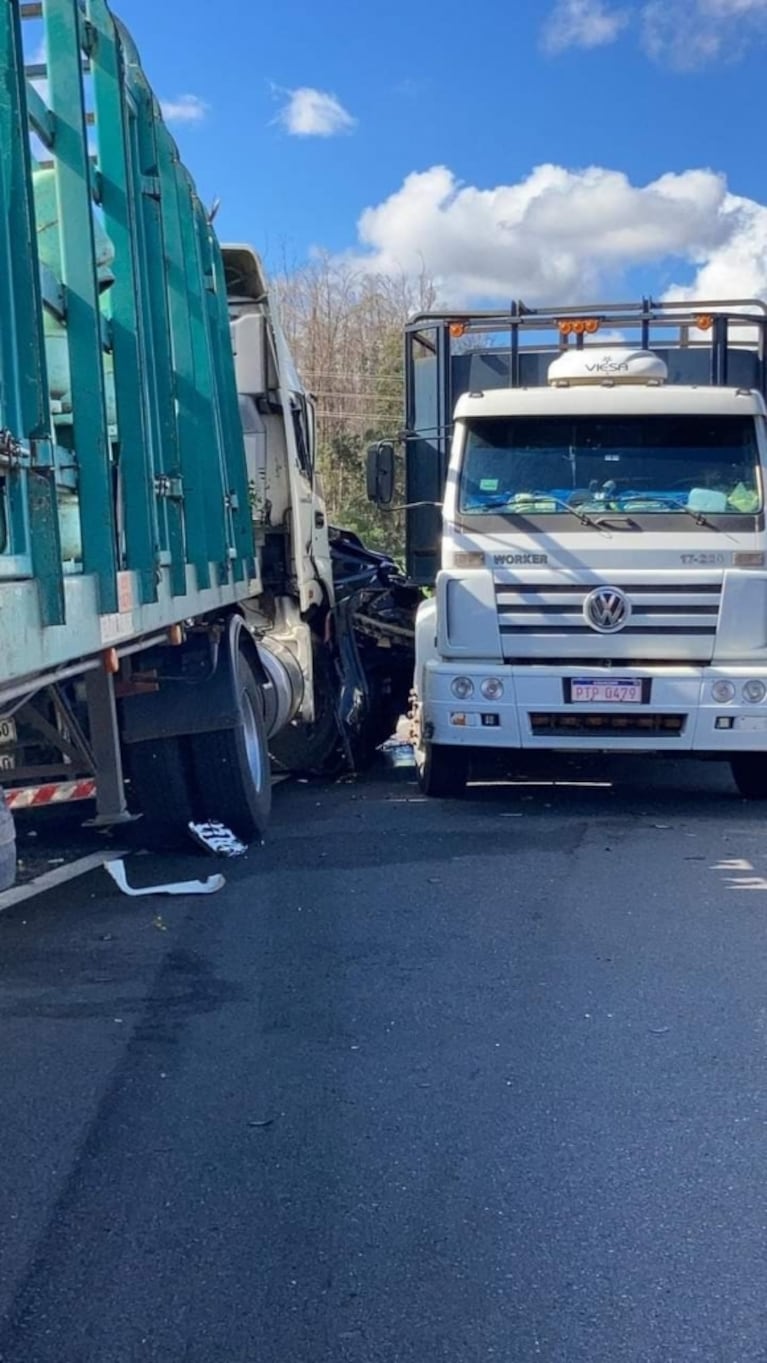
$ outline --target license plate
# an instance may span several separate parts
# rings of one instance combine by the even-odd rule
[[[16,764],[15,753],[0,752],[0,771],[11,771],[15,769],[15,762]]]
[[[12,719],[0,719],[0,745],[10,745],[16,742],[17,735],[16,722]]]
[[[734,722],[734,727],[736,731],[759,732],[767,731],[767,716],[736,716]]]
[[[601,704],[639,704],[642,700],[642,682],[636,679],[591,679],[585,678],[571,680],[570,698],[573,703],[586,704],[596,703]]]

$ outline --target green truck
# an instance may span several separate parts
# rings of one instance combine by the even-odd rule
[[[319,773],[363,762],[389,732],[404,705],[412,662],[413,593],[390,558],[368,552],[356,537],[330,527],[314,473],[314,412],[288,352],[258,256],[247,246],[221,246],[144,74],[132,39],[103,0],[5,0],[0,9],[0,631],[0,776],[6,792],[0,825],[0,887],[11,883],[14,871],[12,811],[78,800],[95,802],[94,820],[109,825],[143,814],[148,835],[164,844],[197,819],[217,819],[245,839],[261,836],[271,807],[270,766]]]

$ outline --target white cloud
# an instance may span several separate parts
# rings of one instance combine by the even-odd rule
[[[593,48],[612,43],[630,19],[627,11],[610,7],[602,0],[556,0],[553,10],[544,28],[544,45],[552,52],[560,52],[572,47]]]
[[[309,87],[302,87],[282,92],[289,97],[277,118],[290,135],[328,137],[351,131],[357,121],[343,106],[334,94]]]
[[[746,14],[757,14],[761,12],[767,12],[767,0],[700,0],[701,7],[704,12],[708,12],[711,16],[723,18],[740,16]]]
[[[435,278],[441,298],[454,303],[522,297],[531,304],[576,301],[587,296],[616,294],[628,269],[644,266],[649,274],[661,265],[667,278],[671,268],[682,281],[692,271],[742,253],[754,255],[759,229],[751,215],[758,210],[767,220],[767,210],[729,195],[724,177],[705,169],[666,174],[646,185],[633,185],[623,172],[597,167],[576,171],[553,165],[540,165],[519,183],[485,189],[460,183],[444,165],[410,175],[388,199],[363,211],[359,221],[360,261],[368,269],[391,275],[428,273]],[[767,246],[767,228],[757,213]],[[767,289],[767,262],[763,262],[764,285]]]
[[[206,118],[209,111],[209,105],[198,96],[193,94],[181,94],[174,100],[161,100],[161,109],[164,119],[170,123],[200,123]]]
[[[696,260],[697,267],[693,280],[685,286],[674,285],[667,291],[670,297],[686,299],[727,299],[764,298],[767,294],[767,205],[727,193],[722,204],[720,216],[726,230],[725,239],[716,250]]]
[[[630,0],[629,6],[616,7],[611,0],[555,0],[542,34],[544,45],[552,54],[572,47],[591,48],[613,43],[622,31],[633,23],[642,46],[651,59],[679,70],[697,70],[715,60],[731,61],[739,59],[753,42],[767,40],[767,0]]]
[[[641,9],[642,42],[650,57],[681,70],[698,69],[715,60],[736,61],[752,42],[767,35],[767,3],[763,0],[676,0],[672,5],[666,0],[648,0]]]

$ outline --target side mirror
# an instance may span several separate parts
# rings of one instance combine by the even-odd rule
[[[370,501],[381,507],[391,505],[394,497],[395,481],[395,454],[394,445],[390,442],[381,441],[367,448],[367,496]]]

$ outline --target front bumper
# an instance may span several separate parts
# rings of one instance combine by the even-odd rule
[[[759,680],[767,687],[767,669],[743,665],[705,668],[690,666],[604,668],[580,665],[571,667],[522,666],[466,663],[455,664],[436,660],[427,662],[423,673],[424,693],[421,699],[421,721],[425,737],[434,743],[492,750],[515,749],[726,753],[767,751],[767,695],[761,703],[747,703],[742,690],[745,681]],[[631,704],[573,703],[566,699],[570,680],[587,677],[608,682],[627,677],[643,682],[643,701]],[[729,681],[735,688],[735,698],[726,704],[713,699],[712,686],[718,681]],[[479,684],[486,678],[497,678],[503,685],[503,696],[492,700],[482,697]],[[471,678],[475,693],[469,698],[457,699],[450,687],[456,677]]]

